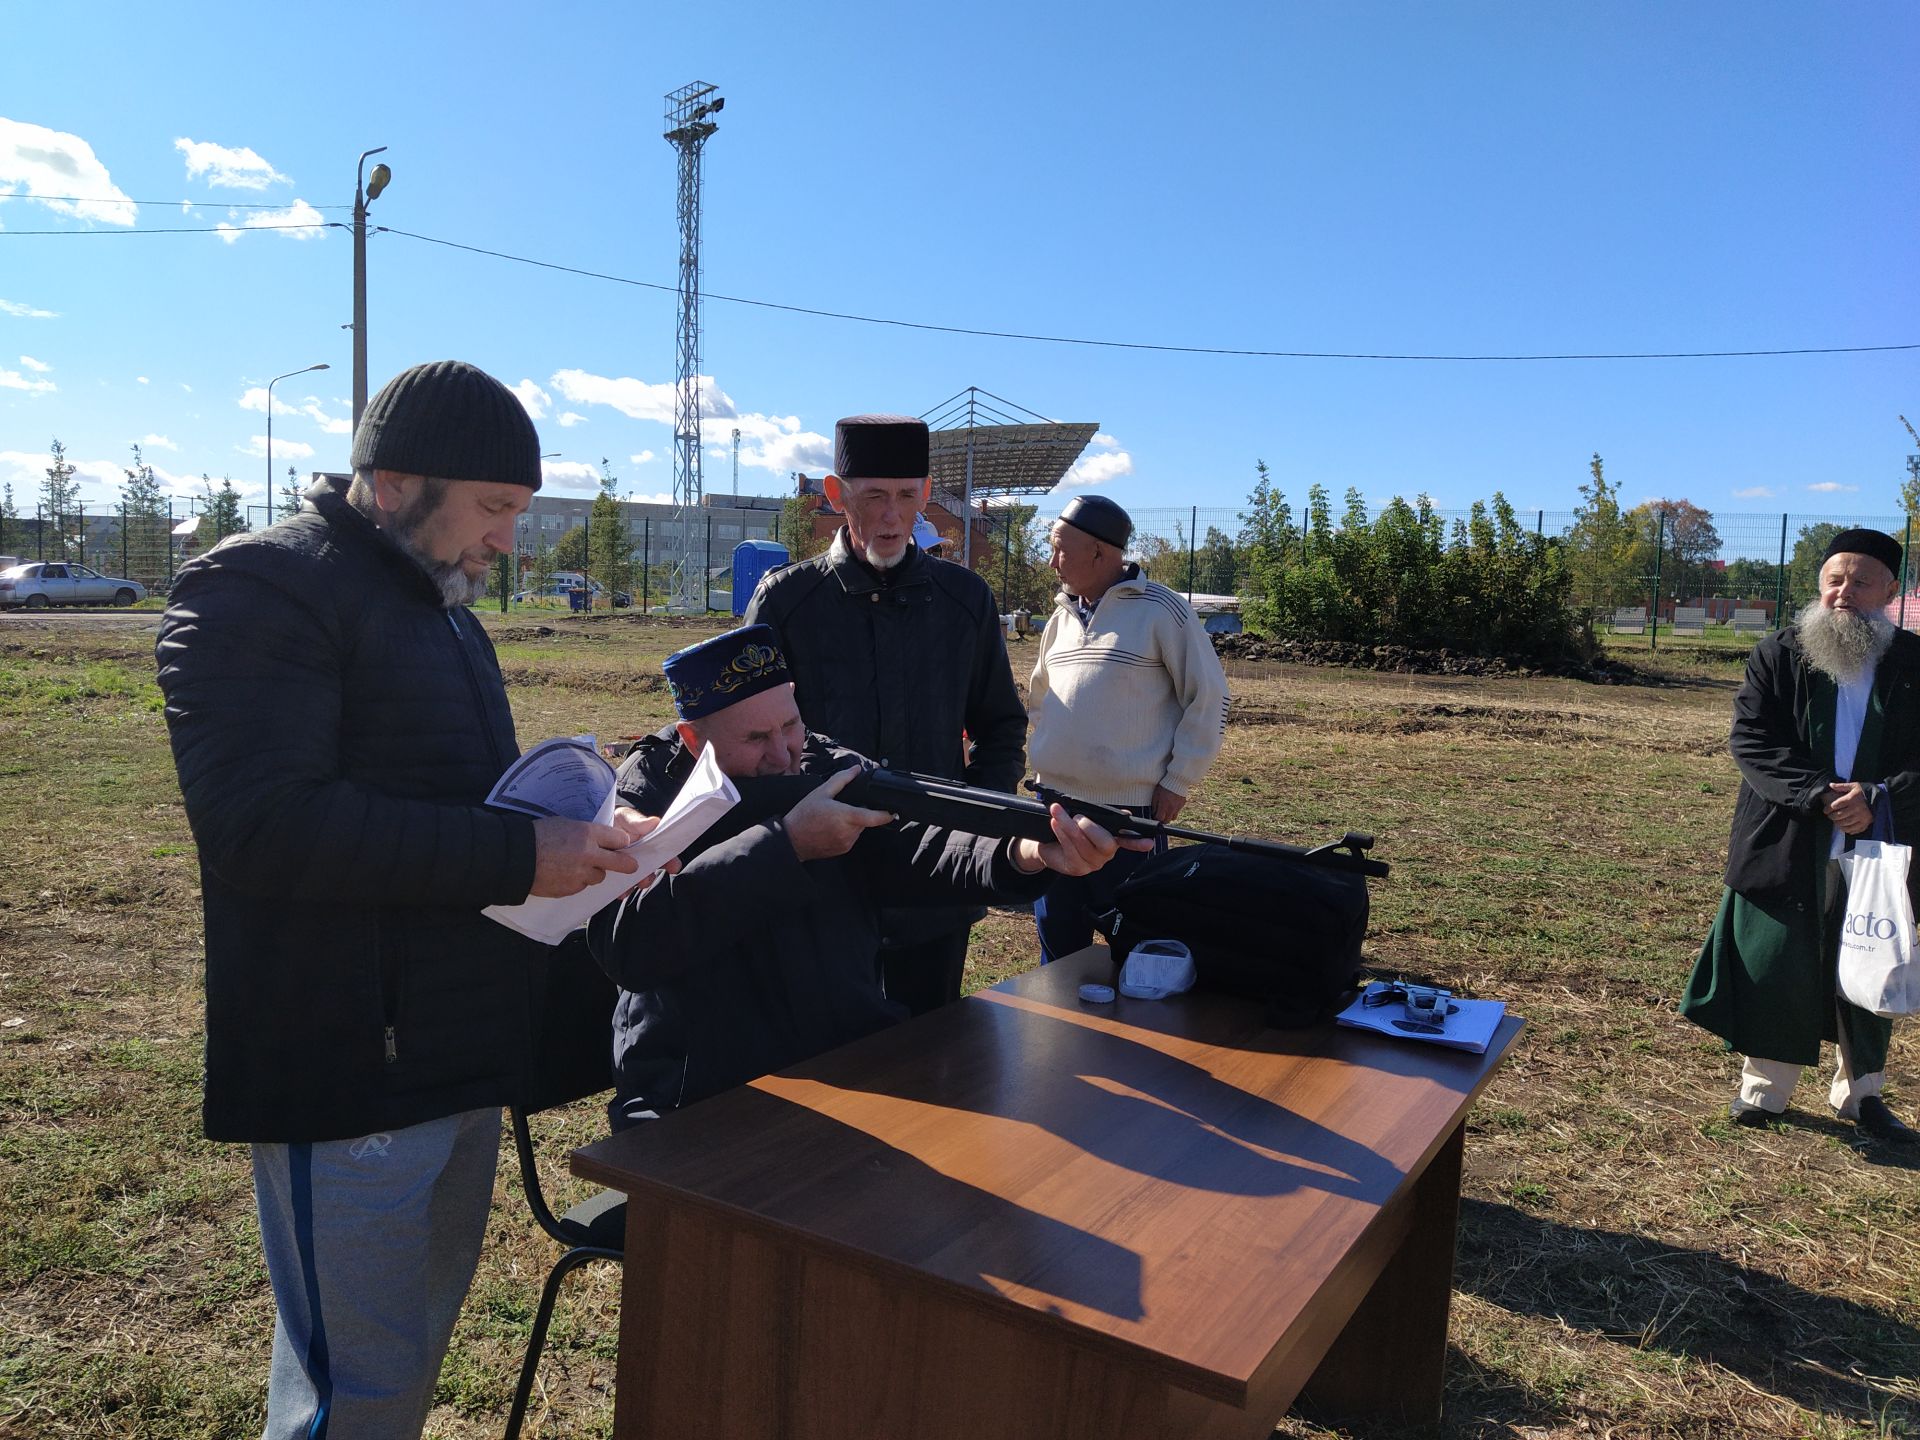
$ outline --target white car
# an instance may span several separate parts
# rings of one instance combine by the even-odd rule
[[[104,576],[84,565],[68,562],[27,562],[0,571],[0,608],[20,607],[39,609],[57,605],[106,605],[131,606],[148,594],[146,588],[134,580]]]

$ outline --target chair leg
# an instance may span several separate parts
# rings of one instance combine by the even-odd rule
[[[517,1440],[524,1419],[560,1286],[566,1275],[582,1264],[595,1259],[619,1261],[623,1258],[621,1251],[603,1247],[583,1246],[567,1251],[554,1265],[544,1285],[506,1426],[503,1440]]]

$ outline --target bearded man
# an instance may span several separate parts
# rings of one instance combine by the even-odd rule
[[[417,365],[391,380],[368,405],[352,446],[354,480],[322,478],[297,514],[260,533],[234,536],[180,569],[157,640],[158,676],[183,798],[199,852],[205,923],[205,1134],[250,1146],[262,1245],[277,1310],[264,1437],[417,1436],[424,1429],[443,1356],[480,1253],[490,1208],[503,1105],[520,1094],[547,960],[544,948],[483,917],[482,907],[571,894],[638,863],[623,848],[646,828],[637,816],[609,826],[488,809],[485,796],[520,750],[493,646],[470,610],[541,481],[539,436],[516,395],[495,378],[461,361]]]
[[[1784,1112],[1802,1067],[1818,1063],[1821,1040],[1834,1041],[1839,1057],[1828,1101],[1869,1138],[1913,1146],[1916,1133],[1893,1116],[1880,1096],[1892,1024],[1848,1003],[1837,991],[1836,972],[1846,884],[1836,857],[1887,818],[1896,839],[1920,838],[1920,639],[1895,627],[1883,612],[1898,592],[1902,549],[1890,536],[1865,528],[1836,534],[1823,556],[1817,596],[1787,628],[1755,645],[1736,704],[1730,745],[1741,775],[1719,912],[1685,991],[1680,1010],[1744,1057],[1740,1086],[1729,1113],[1742,1126],[1763,1126]]]

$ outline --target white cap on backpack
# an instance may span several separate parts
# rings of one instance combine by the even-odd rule
[[[1196,973],[1189,949],[1181,942],[1170,939],[1153,939],[1142,942],[1131,949],[1117,979],[1120,993],[1132,998],[1155,1000],[1186,991],[1195,983]]]

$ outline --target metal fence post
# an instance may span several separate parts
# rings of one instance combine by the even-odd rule
[[[1001,599],[1001,608],[1003,612],[1010,612],[1011,608],[1009,599],[1010,585],[1010,563],[1012,507],[1008,506],[1003,516],[1003,577]]]
[[[705,555],[702,578],[703,596],[703,613],[711,613],[711,586],[710,579],[713,568],[713,517],[709,514],[706,530]]]
[[[1782,626],[1785,601],[1785,583],[1786,579],[1788,514],[1783,512],[1781,519],[1781,528],[1779,554],[1779,561],[1776,571],[1776,587],[1774,627],[1777,631]]]
[[[1656,548],[1652,581],[1652,603],[1650,609],[1649,647],[1650,652],[1657,650],[1658,614],[1662,553],[1666,512],[1663,508],[1658,513],[1656,535]]]
[[[1197,505],[1190,508],[1189,546],[1188,552],[1187,599],[1191,606],[1194,589],[1194,576],[1196,547]]]
[[[1911,565],[1910,560],[1913,524],[1911,514],[1907,519],[1903,535],[1900,611],[1898,625],[1905,629],[1906,592],[1908,588]]]
[[[642,613],[647,614],[650,608],[650,574],[651,566],[650,517],[643,519],[642,572]]]
[[[120,533],[122,554],[121,573],[124,577],[130,574],[128,563],[128,510],[124,499],[121,505],[121,520]]]

